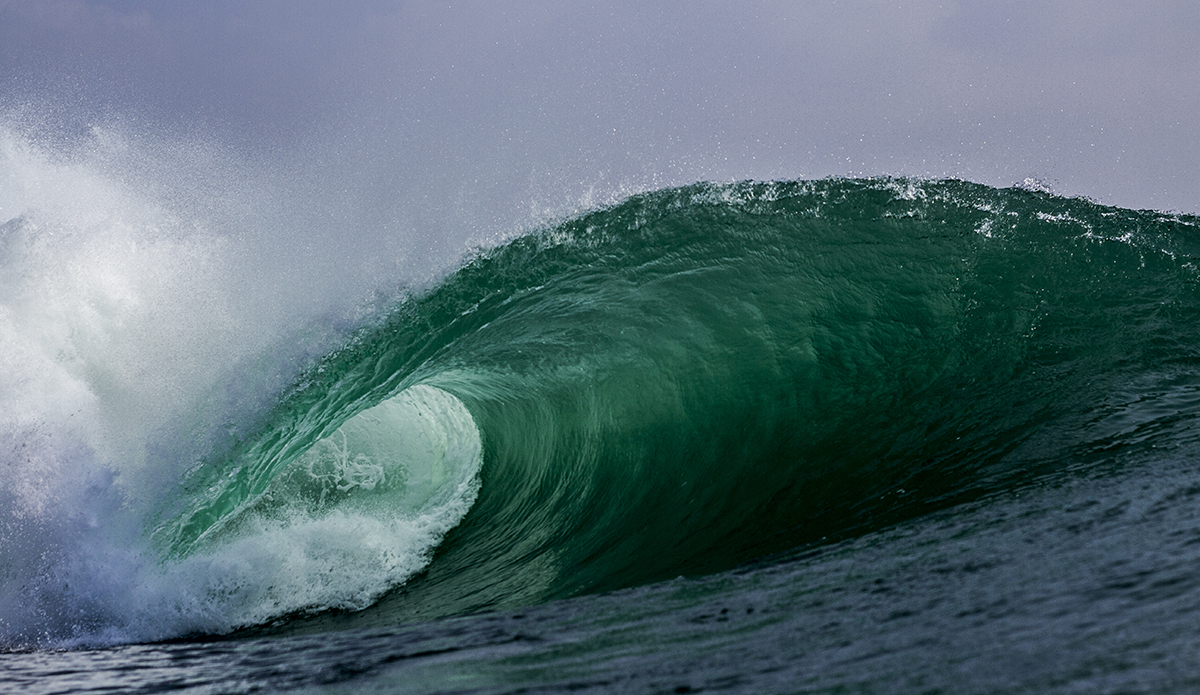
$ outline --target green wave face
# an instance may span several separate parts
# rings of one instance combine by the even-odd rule
[[[399,586],[372,613],[383,620],[433,616],[524,604],[729,568],[745,561],[867,531],[946,506],[1088,470],[1195,439],[1200,382],[1197,218],[1116,209],[1027,190],[889,179],[690,186],[646,194],[480,253],[432,289],[403,303],[313,370],[282,402],[268,426],[231,456],[196,469],[154,535],[169,558],[218,554],[264,529],[355,515],[368,519],[441,519],[425,539],[418,570],[369,572],[361,602],[306,601],[306,608],[358,607]]]

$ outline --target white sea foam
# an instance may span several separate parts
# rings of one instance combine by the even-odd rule
[[[147,539],[144,520],[162,498],[173,494],[183,472],[225,438],[245,430],[311,356],[321,354],[338,339],[336,333],[299,329],[325,320],[331,305],[301,301],[307,278],[284,258],[296,236],[274,239],[260,211],[243,203],[257,196],[244,169],[208,151],[189,159],[177,148],[156,160],[159,151],[102,131],[70,149],[44,147],[0,124],[0,647],[114,643],[169,637],[193,631],[222,631],[292,612],[325,607],[360,608],[419,568],[436,539],[459,520],[473,499],[478,435],[462,429],[465,409],[448,395],[425,398],[442,415],[424,439],[469,442],[442,447],[443,455],[468,461],[466,477],[448,477],[435,504],[389,515],[342,504],[317,515],[298,512],[254,519],[238,534],[174,564],[163,565]],[[344,494],[401,478],[395,463],[374,472],[355,454],[339,474]],[[343,300],[363,288],[348,280]],[[327,294],[326,281],[312,293]]]
[[[196,628],[218,632],[242,625],[254,625],[285,614],[331,608],[359,611],[424,567],[445,533],[458,524],[476,499],[481,458],[481,439],[470,414],[457,398],[437,388],[418,385],[354,417],[297,459],[258,500],[209,537],[198,552],[160,572],[159,578],[188,589],[162,592],[162,601],[203,605]],[[174,605],[158,613],[171,614]]]

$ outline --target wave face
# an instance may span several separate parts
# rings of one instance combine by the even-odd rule
[[[230,499],[202,505],[170,541],[172,552],[184,552],[212,520],[257,498],[287,462],[346,416],[417,385],[435,387],[461,400],[481,434],[484,460],[478,500],[420,577],[377,609],[388,618],[426,617],[523,604],[724,569],[755,558],[876,528],[929,510],[1032,483],[1102,458],[1118,447],[1157,447],[1194,433],[1197,291],[1195,220],[1113,209],[1025,190],[996,190],[970,183],[836,181],[696,186],[647,194],[481,253],[430,291],[397,306],[390,316],[326,359],[286,400],[263,435],[227,464],[243,472]]]
[[[239,444],[208,454],[145,518],[155,564],[131,582],[187,577],[187,593],[156,589],[159,609],[193,616],[134,636],[184,630],[221,631],[333,610],[365,611],[348,620],[387,622],[517,606],[707,572],[869,531],[942,508],[1113,465],[1112,461],[1147,461],[1196,439],[1200,389],[1199,221],[1192,217],[1124,210],[1021,188],[999,190],[966,182],[889,179],[696,185],[642,195],[480,252],[433,287],[398,303],[306,373]]]

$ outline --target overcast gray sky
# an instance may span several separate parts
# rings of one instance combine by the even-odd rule
[[[370,224],[427,228],[452,237],[455,224],[486,229],[605,200],[624,191],[696,181],[893,174],[964,178],[1002,187],[1036,177],[1060,192],[1122,206],[1200,212],[1200,8],[1196,0],[935,0],[808,2],[624,1],[577,3],[546,0],[459,2],[344,0],[338,2],[126,0],[0,0],[0,108],[27,130],[65,139],[112,121],[168,137],[212,139],[250,159],[289,162],[308,187],[341,190],[340,205]]]

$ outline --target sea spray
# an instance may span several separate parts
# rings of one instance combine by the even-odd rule
[[[309,303],[294,288],[305,280],[290,237],[270,245],[272,189],[224,153],[150,143],[99,128],[72,147],[46,147],[15,130],[0,129],[0,466],[0,641],[7,646],[93,644],[155,639],[193,632],[220,632],[314,606],[364,606],[379,592],[420,568],[432,540],[457,518],[451,506],[470,502],[470,475],[449,485],[465,485],[455,500],[441,499],[425,517],[345,518],[343,525],[310,519],[269,543],[245,544],[227,558],[191,557],[186,564],[164,563],[150,536],[162,500],[173,498],[185,473],[207,458],[220,456],[269,413],[279,392],[314,358],[341,342],[350,307],[365,287],[358,281]],[[363,566],[382,562],[387,578],[359,587],[329,574],[325,589],[303,585],[300,546],[334,545],[338,534],[379,541],[352,559],[326,560],[356,577]],[[278,564],[280,573],[301,583],[285,585],[276,577],[256,581],[251,567]],[[463,420],[449,415],[436,429]]]

